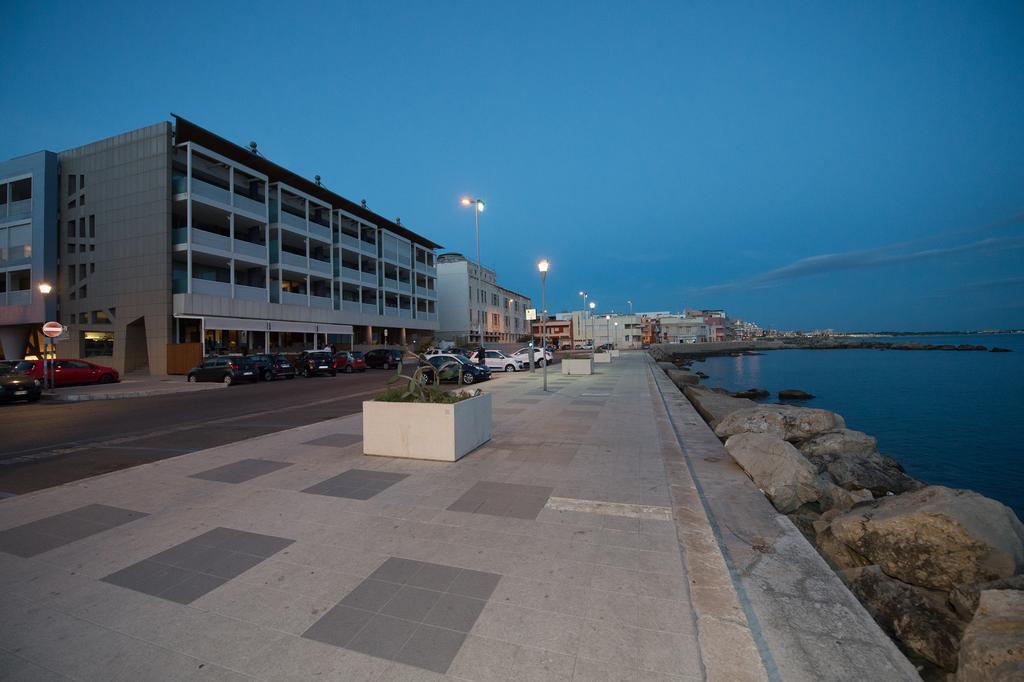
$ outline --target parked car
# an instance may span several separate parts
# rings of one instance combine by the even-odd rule
[[[367,366],[371,368],[382,368],[388,370],[403,365],[402,351],[393,349],[385,349],[381,348],[371,350],[364,353],[364,359]]]
[[[337,376],[337,370],[334,364],[334,356],[328,351],[315,350],[313,351],[303,351],[298,357],[295,363],[298,372],[306,378],[319,375],[324,375]]]
[[[0,401],[15,401],[24,400],[30,402],[37,402],[41,396],[41,381],[23,373],[13,372],[13,363],[0,363]]]
[[[611,343],[601,344],[597,349],[598,352],[602,352],[615,349],[615,345]]]
[[[534,363],[537,368],[553,362],[554,356],[552,350],[545,350],[542,352],[540,348],[534,348]],[[512,354],[512,357],[521,360],[524,366],[528,368],[530,361],[529,347],[524,347]]]
[[[54,364],[53,373],[54,385],[58,387],[79,384],[102,383],[114,383],[120,380],[119,373],[113,368],[77,359],[57,359]],[[28,375],[35,379],[44,380],[44,360],[18,360],[13,363],[12,372]]]
[[[592,342],[578,342],[574,345],[576,350],[592,350],[593,346]]]
[[[206,358],[198,365],[189,370],[186,381],[193,382],[220,382],[230,385],[243,381],[254,382],[258,380],[258,372],[255,364],[249,358],[238,356],[231,357],[224,356]]]
[[[507,355],[499,350],[484,350],[484,363],[494,371],[499,371],[512,372],[521,370],[528,365],[528,361],[524,363],[521,359],[515,358]],[[475,351],[469,358],[473,363],[478,363],[478,356]]]
[[[355,371],[365,372],[367,368],[366,362],[362,352],[354,351],[342,351],[334,354],[334,366],[336,370],[343,371],[347,373],[351,373]]]
[[[427,384],[434,382],[434,373],[438,368],[445,367],[440,372],[439,378],[440,382],[457,382],[461,372],[463,384],[473,384],[474,382],[486,380],[491,378],[491,369],[485,365],[480,365],[472,362],[463,355],[443,354],[436,354],[429,358],[426,367],[421,376],[422,383]],[[455,366],[443,367],[453,361],[458,362],[462,369],[458,372]]]
[[[248,359],[255,365],[258,378],[268,382],[278,378],[294,379],[296,375],[296,369],[289,359],[285,355],[263,354],[248,355]]]

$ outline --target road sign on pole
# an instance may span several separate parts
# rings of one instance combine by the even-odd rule
[[[537,309],[526,309],[526,320],[532,321],[537,319]]]
[[[66,329],[61,323],[54,321],[50,321],[43,324],[42,331],[44,335],[50,338],[54,338],[60,336],[65,333]]]

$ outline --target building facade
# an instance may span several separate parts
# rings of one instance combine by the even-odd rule
[[[33,213],[38,199],[41,226],[49,225],[45,212],[52,212],[52,237],[33,223],[31,253],[41,253],[40,276],[56,284],[53,316],[69,327],[68,341],[57,345],[60,356],[89,358],[125,370],[165,374],[171,346],[201,343],[204,353],[300,350],[325,344],[399,344],[435,334],[438,325],[436,243],[264,158],[254,147],[240,147],[178,116],[174,119],[60,153],[40,152],[40,159],[52,159],[51,180],[33,188]],[[8,335],[26,316],[8,302],[0,307],[0,334]],[[18,357],[33,350],[29,339],[4,344],[6,357]],[[34,155],[0,164],[3,177],[20,178],[15,163]],[[35,265],[28,277],[31,289],[37,280]],[[29,325],[40,323],[34,312]]]
[[[467,344],[515,342],[531,334],[531,328],[525,313],[531,306],[531,298],[497,284],[495,271],[483,267],[478,278],[477,266],[460,253],[447,253],[437,257],[437,284],[439,316],[439,339],[449,341],[462,338]],[[482,324],[484,339],[480,340],[477,326]]]
[[[692,317],[672,315],[658,318],[659,337],[656,342],[677,344],[684,343],[706,343],[709,339],[709,329],[702,317]]]
[[[612,343],[617,348],[639,348],[644,342],[644,314],[628,314],[592,312],[588,310],[556,314],[556,319],[567,321],[571,323],[575,335],[574,344],[591,342],[596,346]]]
[[[533,338],[538,347],[543,338],[547,338],[547,343],[561,349],[565,348],[572,349],[575,343],[572,320],[559,320],[550,316],[546,323],[540,320],[535,320],[531,322]]]

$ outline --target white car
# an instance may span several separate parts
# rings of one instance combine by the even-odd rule
[[[496,350],[485,350],[484,362],[486,366],[496,371],[514,372],[524,368],[523,362],[513,357],[505,355],[502,351]],[[475,351],[470,357],[470,361],[477,362],[477,354]]]
[[[545,364],[551,364],[554,359],[553,353],[547,349],[543,351],[539,348],[534,348],[533,352],[534,356],[534,362],[537,367],[541,367]],[[516,351],[511,357],[520,361],[524,367],[529,367],[530,362],[529,347],[525,347]]]

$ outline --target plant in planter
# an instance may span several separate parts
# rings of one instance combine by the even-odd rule
[[[492,398],[478,389],[472,392],[461,390],[461,366],[454,360],[439,367],[429,366],[422,357],[423,364],[409,376],[402,375],[400,368],[389,383],[395,386],[374,399],[363,403],[363,440],[364,454],[445,461],[456,461],[490,439],[492,427]],[[453,392],[440,388],[440,377],[450,365],[459,375],[460,389]]]

